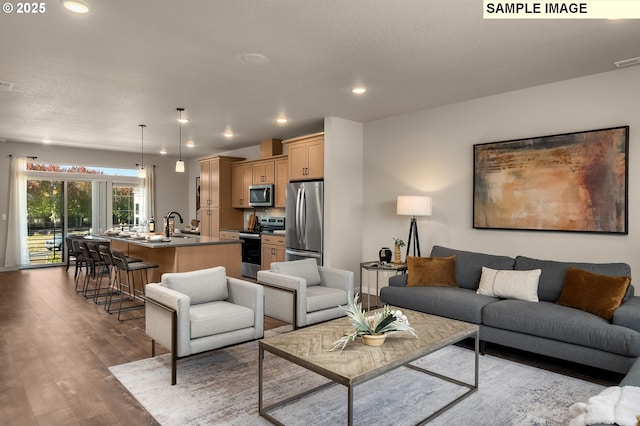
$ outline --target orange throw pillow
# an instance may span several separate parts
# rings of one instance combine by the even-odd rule
[[[446,257],[434,257],[430,258],[420,257],[407,257],[408,274],[407,281],[407,286],[458,287],[455,275],[455,265],[456,255]]]
[[[613,313],[616,308],[620,306],[631,281],[631,277],[612,276],[600,275],[583,270],[571,266],[567,271],[563,285],[562,291],[559,299],[556,303],[564,306],[576,308],[593,314],[601,317],[606,320],[611,321],[613,317]]]

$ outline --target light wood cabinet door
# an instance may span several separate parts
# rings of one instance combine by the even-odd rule
[[[262,253],[261,262],[261,270],[269,270],[272,262],[283,262],[285,259],[285,249],[284,236],[264,235],[262,236],[261,255]]]
[[[253,170],[251,164],[241,164],[232,166],[232,207],[239,208],[245,208],[249,207],[248,193],[249,187],[253,181]]]
[[[292,144],[289,148],[288,156],[289,160],[289,180],[298,180],[305,179],[305,173],[307,162],[307,150],[305,144]]]
[[[260,161],[252,165],[252,184],[275,184],[275,174],[274,161]]]
[[[322,179],[324,176],[324,133],[319,133],[282,142],[288,145],[289,171],[289,181]]]
[[[315,140],[307,143],[307,164],[306,179],[320,179],[324,177],[324,143],[323,138],[319,140]]]
[[[289,180],[288,171],[288,163],[287,159],[282,159],[280,160],[276,160],[274,165],[275,171],[275,181],[274,190],[275,192],[274,207],[286,208],[286,187]]]
[[[200,209],[199,213],[200,225],[200,232],[202,236],[218,237],[220,228],[234,229],[242,227],[243,219],[243,213],[231,207],[231,164],[244,159],[240,158],[221,156],[200,160]]]

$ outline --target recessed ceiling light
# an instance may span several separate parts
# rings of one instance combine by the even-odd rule
[[[181,118],[176,120],[180,123],[188,123],[189,121],[189,119],[185,118]]]
[[[167,153],[166,149],[161,149],[160,152],[161,155],[166,155]]]
[[[43,138],[42,143],[47,144],[53,143],[52,142],[52,141],[48,139],[44,139]]]
[[[88,13],[91,9],[88,3],[82,0],[61,0],[62,5],[68,10],[75,13],[80,14],[84,14]]]
[[[226,138],[231,138],[235,135],[234,134],[231,130],[228,130],[224,132],[223,135]]]
[[[352,93],[360,95],[361,94],[363,94],[367,91],[366,87],[361,86],[357,86],[357,87],[352,88]]]
[[[269,62],[269,58],[264,55],[256,53],[246,53],[239,56],[240,60],[246,63],[259,65],[261,64],[265,64]]]
[[[195,147],[195,145],[193,141],[188,141],[186,144],[187,147],[191,148]]]
[[[276,121],[279,124],[286,124],[288,121],[287,117],[281,116],[277,118]]]

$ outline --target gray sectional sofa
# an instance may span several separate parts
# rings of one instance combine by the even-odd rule
[[[605,264],[561,262],[518,256],[514,258],[459,250],[434,245],[430,257],[446,257],[455,255],[455,275],[458,287],[440,287],[406,286],[407,274],[389,278],[389,286],[381,289],[380,299],[387,304],[473,323],[480,325],[480,341],[494,343],[620,373],[627,373],[640,355],[640,297],[633,297],[633,286],[629,286],[621,306],[616,309],[611,322],[590,313],[556,304],[561,293],[567,269],[571,266],[599,275],[631,276],[630,266],[623,263],[609,263]],[[522,270],[541,269],[538,287],[539,302],[498,298],[476,294],[483,266],[499,270]],[[636,371],[630,378],[638,384],[639,375]],[[640,364],[636,363],[636,369],[640,372]]]

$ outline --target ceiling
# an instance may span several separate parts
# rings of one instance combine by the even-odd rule
[[[144,140],[145,153],[157,153],[164,148],[171,155],[178,155],[179,140],[178,107],[184,107],[190,122],[182,126],[182,157],[193,157],[249,146],[268,138],[287,138],[321,130],[325,115],[363,122],[566,79],[614,70],[614,61],[640,56],[640,23],[636,20],[482,20],[482,2],[463,0],[434,1],[416,0],[186,0],[91,0],[92,12],[79,16],[64,10],[58,0],[48,0],[43,15],[4,14],[0,18],[0,80],[14,83],[11,91],[0,83],[0,140],[39,143],[45,138],[58,145],[140,152],[140,123],[147,124]],[[354,85],[365,85],[369,90],[362,96],[350,93]],[[256,63],[253,56],[243,59],[247,53],[266,56],[266,63]],[[280,114],[290,118],[285,126],[274,122]],[[233,130],[234,138],[223,137],[224,130]],[[183,145],[191,139],[194,148]]]

